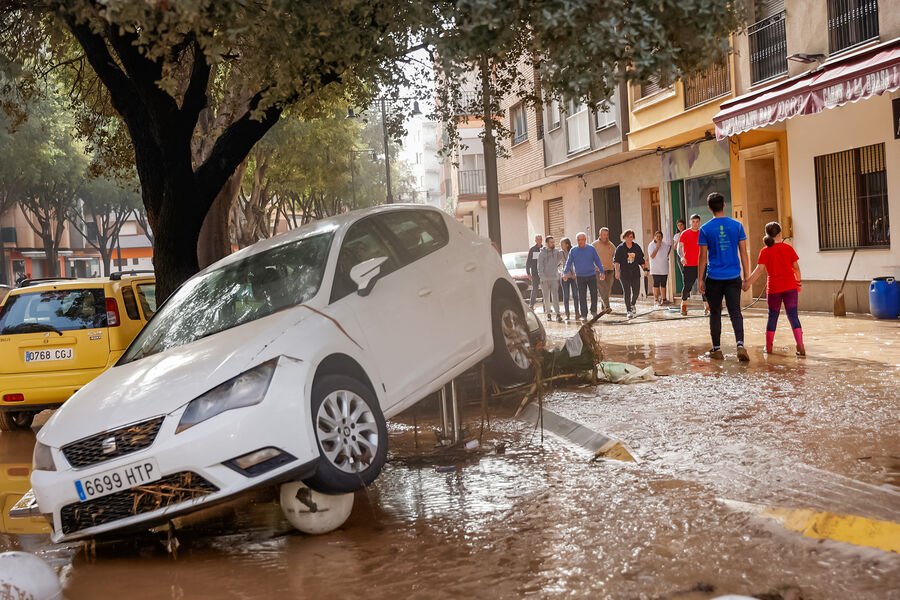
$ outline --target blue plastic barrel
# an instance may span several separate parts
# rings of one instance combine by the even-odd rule
[[[892,277],[877,277],[870,283],[869,293],[870,311],[873,316],[880,319],[892,319],[897,318],[900,313],[900,289],[896,280]]]

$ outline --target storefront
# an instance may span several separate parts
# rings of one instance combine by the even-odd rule
[[[715,120],[717,138],[729,139],[746,153],[754,148],[745,142],[751,135],[772,149],[779,160],[788,163],[776,171],[786,183],[775,207],[799,256],[804,279],[801,309],[830,310],[833,296],[856,249],[845,292],[848,311],[868,312],[868,282],[875,276],[900,276],[900,249],[890,243],[890,220],[900,209],[900,105],[900,38],[838,58],[811,72],[787,80],[769,88],[724,103]],[[745,170],[747,181],[759,173]],[[765,135],[773,136],[769,143],[759,138]]]

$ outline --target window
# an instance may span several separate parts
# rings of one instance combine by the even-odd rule
[[[522,103],[511,108],[511,120],[513,140],[513,145],[520,144],[528,139],[527,118],[524,105]]]
[[[655,94],[669,87],[668,82],[664,80],[658,75],[650,76],[647,81],[640,84],[637,86],[638,98],[645,98]]]
[[[559,128],[561,125],[561,114],[559,102],[558,100],[551,100],[548,105],[548,130],[552,131]]]
[[[589,115],[587,107],[584,103],[578,101],[570,100],[568,104],[568,111],[566,120],[567,132],[567,148],[569,153],[575,153],[590,147],[589,126]]]
[[[827,0],[829,46],[831,54],[863,43],[869,40],[876,39],[879,35],[878,12],[878,0]]]
[[[888,247],[890,243],[885,148],[882,143],[836,153],[815,157],[816,190],[820,249],[846,249],[860,247]]]
[[[564,203],[562,198],[547,200],[545,206],[545,221],[547,224],[547,233],[558,240],[565,236]]]
[[[139,261],[140,262],[138,258],[133,258],[131,263],[134,267],[134,265],[139,265]]]
[[[139,320],[140,316],[137,304],[133,290],[128,286],[124,286],[121,291],[127,316],[132,320]]]
[[[384,224],[397,242],[399,251],[403,254],[403,264],[408,264],[422,258],[446,245],[449,241],[449,233],[441,215],[433,211],[411,210],[404,210],[381,214],[376,217],[380,223]]]
[[[685,110],[705,103],[713,99],[726,95],[731,91],[730,72],[728,58],[723,64],[711,66],[704,71],[684,78],[683,81]]]
[[[748,28],[748,36],[750,51],[751,83],[753,84],[786,74],[788,69],[787,58],[786,29],[784,0],[758,0],[755,4],[755,16],[756,22]]]
[[[595,114],[595,129],[599,130],[616,125],[616,120],[615,113],[616,107],[611,101],[606,109],[600,106],[599,105]]]
[[[154,315],[157,309],[157,305],[155,291],[155,283],[137,284],[137,296],[143,310],[145,318],[148,320]]]
[[[253,254],[190,279],[164,303],[161,309],[135,339],[118,364],[125,364],[271,315],[279,311],[305,303],[317,294],[320,286],[333,237],[332,231],[313,235]]]
[[[350,227],[346,235],[339,255],[332,289],[330,302],[335,302],[356,291],[357,287],[350,277],[350,272],[353,267],[367,260],[375,258],[386,257],[387,261],[381,265],[380,275],[384,276],[397,270],[401,263],[396,253],[385,240],[374,218],[370,217],[359,221]]]
[[[114,259],[113,262],[114,266],[120,268],[127,266],[127,259]]]
[[[68,289],[10,295],[0,318],[0,335],[27,333],[63,331],[100,328],[107,326],[107,317],[105,295],[102,289]]]

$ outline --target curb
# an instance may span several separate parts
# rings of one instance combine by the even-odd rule
[[[544,429],[570,442],[594,452],[594,460],[602,458],[618,460],[628,462],[640,462],[638,457],[622,441],[611,438],[602,433],[597,432],[545,408],[543,408],[543,425]],[[536,425],[540,417],[540,413],[536,404],[530,402],[520,413],[519,418],[531,424]]]

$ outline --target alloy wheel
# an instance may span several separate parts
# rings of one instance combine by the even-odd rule
[[[325,457],[338,469],[347,473],[357,473],[367,469],[377,451],[379,442],[378,428],[375,416],[365,400],[353,392],[346,390],[336,390],[325,397],[319,407],[316,418],[316,426],[319,443]]]
[[[512,308],[505,308],[501,314],[501,329],[507,350],[514,363],[519,367],[523,369],[527,369],[531,366],[527,351],[528,343],[528,334],[523,318]]]

